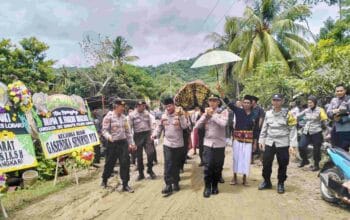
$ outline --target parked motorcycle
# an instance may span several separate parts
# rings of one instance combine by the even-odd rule
[[[335,147],[333,148],[327,148],[327,153],[329,156],[329,161],[325,163],[319,174],[320,180],[320,185],[321,195],[324,200],[328,202],[334,203],[338,203],[342,202],[346,204],[350,205],[350,154],[342,149]]]

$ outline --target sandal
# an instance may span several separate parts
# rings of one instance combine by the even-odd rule
[[[229,184],[232,185],[237,185],[237,180],[234,179],[233,178]]]

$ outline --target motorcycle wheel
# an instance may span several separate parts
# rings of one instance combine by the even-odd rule
[[[328,189],[328,188],[323,181],[320,181],[320,185],[321,197],[326,201],[332,203],[336,203],[340,201],[331,190]],[[325,174],[329,177],[332,177],[333,179],[338,181],[341,182],[343,178],[343,176],[339,170],[335,168],[331,168],[324,171],[323,174]]]

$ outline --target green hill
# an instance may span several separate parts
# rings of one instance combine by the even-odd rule
[[[185,82],[188,82],[199,79],[204,81],[204,82],[208,84],[213,84],[211,83],[216,82],[216,78],[215,74],[212,73],[211,68],[207,67],[191,69],[191,65],[192,65],[196,58],[191,58],[193,59],[185,60],[179,60],[179,61],[162,64],[158,66],[154,67],[153,66],[143,67],[142,68],[153,77],[156,77],[160,75],[167,74],[171,74],[171,75],[180,79]]]

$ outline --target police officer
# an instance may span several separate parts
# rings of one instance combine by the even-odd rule
[[[130,130],[126,117],[123,113],[125,109],[125,102],[118,99],[114,101],[113,111],[109,111],[103,120],[102,127],[102,135],[106,138],[107,142],[107,155],[104,169],[102,177],[102,181],[101,185],[106,188],[108,179],[112,174],[117,158],[120,162],[120,176],[122,180],[123,186],[122,190],[131,193],[135,191],[127,184],[130,178],[129,169],[130,165],[129,150],[134,150],[136,149]]]
[[[293,147],[297,146],[297,131],[296,126],[297,122],[293,115],[289,112],[285,110],[282,110],[283,98],[282,94],[275,94],[272,98],[272,103],[273,109],[266,112],[265,118],[259,139],[259,146],[262,151],[264,151],[263,156],[263,166],[262,175],[264,180],[259,186],[259,190],[268,189],[273,188],[270,179],[272,171],[272,166],[275,154],[277,155],[277,159],[279,167],[278,170],[278,180],[277,193],[284,193],[285,189],[284,187],[284,183],[287,178],[287,168],[289,161],[289,147]]]
[[[188,126],[187,121],[181,109],[175,107],[174,102],[172,97],[168,97],[163,100],[163,104],[165,105],[166,109],[165,113],[161,117],[160,123],[157,128],[152,137],[152,139],[159,138],[163,131],[164,133],[164,141],[163,145],[164,155],[164,179],[166,185],[162,191],[165,196],[171,195],[173,191],[180,191],[179,182],[180,178],[179,176],[180,168],[182,160],[184,143],[183,133],[183,129],[186,129]]]
[[[253,141],[252,163],[254,163],[253,156],[253,154],[257,154],[260,159],[261,153],[260,151],[259,153],[258,144],[258,140],[262,126],[264,120],[265,114],[264,110],[258,104],[259,98],[255,96],[251,96],[252,102],[253,111],[254,111],[257,117],[256,116],[255,128],[254,126],[253,136],[254,140]]]
[[[335,145],[349,152],[350,146],[350,96],[346,95],[347,91],[343,84],[336,85],[336,97],[331,100],[330,104],[327,109],[327,113],[330,119],[333,119],[334,123],[332,134],[332,139]]]
[[[145,178],[144,174],[143,153],[144,148],[147,156],[147,173],[150,175],[151,179],[157,178],[152,169],[153,165],[154,157],[154,148],[152,145],[153,143],[151,139],[152,123],[151,119],[150,114],[146,109],[146,101],[139,101],[136,106],[136,109],[130,114],[129,118],[129,122],[131,130],[133,130],[134,134],[134,140],[137,147],[137,165],[139,174],[137,180],[139,181]]]
[[[101,130],[102,118],[99,114],[99,110],[98,107],[93,107],[92,110],[92,114],[95,127],[97,132],[100,137],[101,134]],[[101,156],[101,147],[100,145],[96,145],[92,148],[94,148],[94,154],[93,166],[98,167],[99,167],[100,160]]]
[[[223,167],[225,155],[226,137],[226,128],[228,121],[228,110],[221,110],[219,107],[220,103],[220,99],[216,96],[213,95],[208,98],[209,104],[209,108],[206,109],[205,112],[197,122],[195,126],[196,129],[205,128],[203,159],[204,163],[204,178],[205,188],[203,194],[204,197],[207,198],[212,194],[219,194],[218,183],[221,178],[221,174]]]
[[[299,146],[300,157],[302,158],[302,162],[300,163],[298,167],[303,167],[309,163],[307,155],[307,148],[309,144],[313,144],[313,153],[314,165],[312,171],[319,171],[319,163],[321,159],[321,146],[323,142],[323,136],[322,131],[326,126],[326,122],[328,118],[326,113],[324,109],[318,106],[317,105],[317,98],[312,95],[308,97],[308,108],[298,114],[297,118],[304,117],[305,122],[306,122],[300,139]]]

